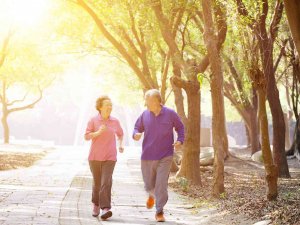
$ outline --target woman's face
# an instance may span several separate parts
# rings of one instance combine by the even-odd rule
[[[104,115],[110,115],[112,110],[112,104],[111,100],[104,100],[102,104],[102,107],[100,107],[101,114]]]

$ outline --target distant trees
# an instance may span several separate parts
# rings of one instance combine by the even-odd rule
[[[2,44],[0,52],[0,102],[2,106],[2,116],[1,120],[4,134],[4,143],[9,143],[10,130],[9,129],[8,117],[12,113],[32,108],[43,98],[43,90],[50,85],[54,78],[53,73],[55,69],[47,67],[47,64],[37,52],[33,45],[21,43],[14,39],[14,31],[9,31],[5,38],[2,40]]]

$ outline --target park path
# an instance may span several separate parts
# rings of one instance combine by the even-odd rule
[[[155,209],[147,210],[145,206],[146,195],[143,188],[140,170],[140,153],[138,148],[130,147],[126,148],[124,153],[118,155],[118,161],[114,172],[113,191],[113,217],[106,221],[102,221],[91,216],[91,190],[92,180],[87,161],[88,147],[58,147],[41,160],[31,167],[15,170],[4,171],[0,172],[0,225],[32,225],[81,225],[108,224],[112,225],[123,224],[133,225],[142,224],[148,225],[156,224],[154,217]],[[226,224],[230,224],[226,220],[222,221],[222,215],[219,215],[216,209],[212,208],[197,209],[197,212],[191,208],[186,199],[170,190],[168,203],[165,209],[165,215],[167,220],[166,225]]]

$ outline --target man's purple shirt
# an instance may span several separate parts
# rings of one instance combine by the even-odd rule
[[[175,111],[164,106],[162,106],[161,112],[157,116],[152,112],[148,110],[145,110],[136,121],[133,133],[133,137],[136,133],[140,133],[144,132],[144,137],[142,147],[142,151],[141,160],[159,160],[165,157],[173,155],[174,149],[173,142],[174,144],[174,137],[173,128],[177,133],[177,141],[184,142],[184,126],[181,120]]]

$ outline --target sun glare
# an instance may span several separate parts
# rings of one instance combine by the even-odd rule
[[[41,21],[43,17],[46,13],[48,8],[49,8],[49,0],[10,0],[7,2],[6,15],[10,18],[7,18],[11,23],[17,26],[32,26],[36,24],[40,21]]]

